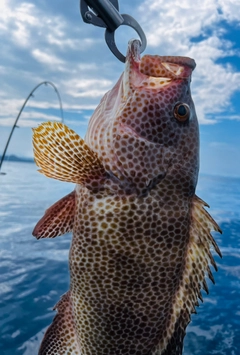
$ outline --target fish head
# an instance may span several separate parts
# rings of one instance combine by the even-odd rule
[[[126,60],[125,70],[115,86],[104,96],[89,122],[89,128],[85,139],[92,149],[96,151],[108,171],[112,172],[122,180],[130,181],[140,192],[152,187],[164,179],[177,176],[184,184],[194,190],[197,182],[199,145],[198,126],[196,114],[190,90],[191,73],[195,67],[195,60],[185,57],[178,57],[147,55],[141,58],[139,41],[133,40],[129,44]]]

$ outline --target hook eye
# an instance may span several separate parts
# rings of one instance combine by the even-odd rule
[[[132,28],[136,31],[140,38],[141,45],[140,46],[140,53],[141,53],[145,50],[147,43],[146,37],[141,27],[135,19],[129,15],[125,14],[121,15],[124,20],[123,24],[121,25],[126,25]],[[125,63],[126,59],[126,58],[118,49],[115,42],[115,32],[108,29],[106,29],[105,34],[105,40],[108,46],[111,51],[121,62]]]

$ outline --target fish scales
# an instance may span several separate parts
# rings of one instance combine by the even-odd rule
[[[184,333],[201,295],[201,287],[207,290],[205,272],[213,279],[209,264],[215,265],[210,248],[220,252],[211,235],[211,230],[220,230],[216,223],[205,210],[206,203],[195,195],[198,174],[199,154],[199,139],[197,118],[190,92],[191,73],[195,66],[194,60],[184,57],[139,56],[139,41],[130,41],[128,50],[125,70],[114,88],[105,94],[90,120],[88,130],[84,141],[63,124],[47,122],[35,129],[33,139],[36,164],[46,176],[77,183],[75,190],[48,209],[36,226],[33,233],[37,238],[55,237],[69,231],[74,231],[69,257],[70,279],[70,289],[56,306],[58,312],[43,339],[39,354],[102,355],[182,355]]]

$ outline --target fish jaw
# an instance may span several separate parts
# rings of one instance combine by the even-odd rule
[[[126,99],[130,95],[132,95],[136,88],[144,90],[145,89],[158,90],[170,84],[175,80],[182,79],[190,80],[191,75],[196,65],[194,60],[187,57],[171,56],[146,55],[142,58],[140,58],[140,52],[139,41],[135,40],[134,41],[130,41],[126,58],[126,63],[123,80],[123,99]]]
[[[127,182],[133,186],[133,192],[141,194],[154,187],[155,183],[165,178],[168,174],[175,175],[177,171],[190,176],[189,186],[196,185],[196,177],[198,173],[198,125],[194,105],[191,97],[190,88],[191,73],[195,66],[194,60],[186,57],[165,57],[147,55],[140,59],[139,42],[135,40],[129,43],[126,59],[125,71],[115,86],[103,98],[89,122],[89,129],[85,138],[86,143],[97,153],[107,171],[111,172],[121,180]],[[184,122],[179,122],[174,115],[176,105],[183,103],[189,110],[189,118]]]

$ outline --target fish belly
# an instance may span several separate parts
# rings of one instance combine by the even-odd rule
[[[82,354],[87,355],[112,354],[161,354],[174,331],[179,314],[175,309],[176,296],[182,282],[189,236],[189,208],[190,204],[189,199],[173,202],[159,193],[158,189],[153,189],[147,197],[125,196],[120,194],[116,195],[106,192],[95,194],[80,186],[76,191],[77,197],[73,240],[70,252],[71,296],[73,307],[73,316]]]

